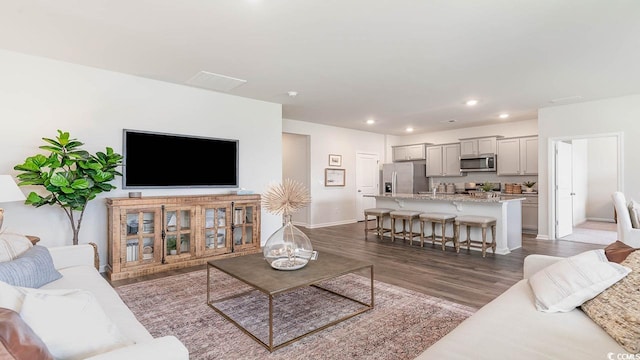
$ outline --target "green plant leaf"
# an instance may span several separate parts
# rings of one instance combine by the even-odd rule
[[[90,185],[89,181],[88,181],[85,179],[76,179],[76,180],[72,182],[71,187],[76,190],[83,189],[88,189]]]
[[[53,185],[57,187],[64,187],[69,185],[69,182],[66,177],[60,174],[56,174],[51,177],[50,182]]]

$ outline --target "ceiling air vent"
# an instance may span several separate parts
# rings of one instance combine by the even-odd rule
[[[187,84],[195,86],[212,90],[224,92],[228,92],[246,83],[248,81],[223,75],[213,73],[205,71],[201,71],[186,82]]]

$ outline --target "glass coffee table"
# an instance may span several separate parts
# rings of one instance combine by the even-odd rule
[[[275,350],[374,308],[373,264],[328,253],[319,254],[318,259],[311,261],[304,268],[291,271],[274,270],[265,260],[261,253],[209,261],[207,268],[207,304],[221,315],[270,351]],[[304,307],[296,313],[293,308],[302,303]],[[347,285],[338,286],[341,281],[353,281]],[[241,286],[230,286],[230,282],[235,284]],[[235,314],[240,311],[242,316]],[[277,327],[274,331],[274,322]]]

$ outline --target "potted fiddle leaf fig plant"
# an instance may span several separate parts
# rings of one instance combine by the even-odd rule
[[[117,169],[122,165],[122,156],[109,147],[103,152],[92,154],[80,148],[84,144],[76,139],[70,138],[69,132],[58,131],[58,135],[55,139],[47,138],[42,138],[47,144],[38,148],[48,151],[48,155],[38,154],[27,158],[22,164],[16,165],[13,169],[22,172],[16,176],[20,181],[18,186],[41,186],[45,195],[41,195],[35,192],[30,192],[24,204],[40,207],[45,205],[60,206],[65,212],[69,220],[73,233],[73,245],[77,245],[83,217],[88,203],[99,194],[117,188],[109,182],[122,175]]]

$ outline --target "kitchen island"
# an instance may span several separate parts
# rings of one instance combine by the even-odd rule
[[[497,218],[496,231],[496,249],[495,253],[503,255],[522,246],[522,202],[525,198],[505,198],[501,197],[489,198],[482,198],[469,195],[457,194],[453,195],[409,194],[387,194],[383,195],[364,195],[376,198],[376,208],[389,208],[399,210],[412,210],[424,212],[441,212],[453,214],[457,216],[466,215],[472,215],[491,216]],[[479,229],[472,229],[472,239],[481,239],[481,233]],[[414,231],[419,233],[420,226],[419,222],[414,222]],[[466,239],[466,230],[461,226],[461,239]],[[390,228],[390,220],[386,218],[384,227]],[[430,226],[424,231],[430,235]],[[490,230],[486,236],[490,238]]]

